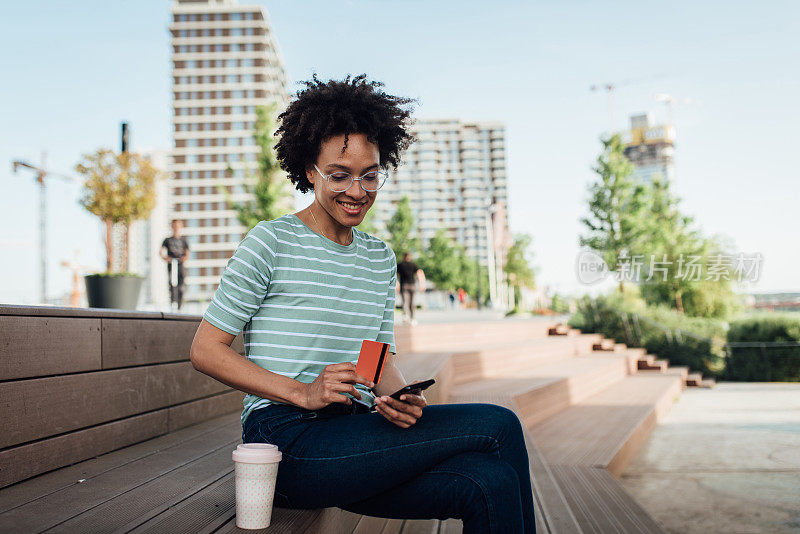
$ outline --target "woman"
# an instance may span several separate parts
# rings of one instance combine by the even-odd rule
[[[396,168],[413,137],[408,130],[412,100],[385,94],[379,82],[368,82],[363,75],[341,81],[309,81],[279,118],[277,157],[298,191],[314,191],[314,201],[306,209],[255,225],[240,243],[228,264],[192,344],[191,359],[196,369],[245,393],[242,441],[275,443],[283,453],[276,486],[275,503],[279,507],[302,508],[339,507],[356,513],[389,518],[462,518],[465,532],[535,532],[529,465],[519,418],[509,409],[491,404],[452,404],[427,406],[424,395],[407,394],[397,400],[387,397],[407,383],[394,363],[395,256],[386,243],[355,228],[374,203],[389,166]],[[379,385],[354,372],[363,338],[391,344]],[[229,348],[233,339],[243,329],[246,360]]]

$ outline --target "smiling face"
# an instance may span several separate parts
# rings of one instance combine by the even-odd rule
[[[361,176],[365,173],[379,168],[380,156],[378,146],[368,141],[365,134],[352,133],[348,135],[347,149],[343,152],[345,135],[341,134],[330,137],[322,142],[316,165],[325,175],[335,172],[346,172],[356,177]],[[335,192],[331,190],[326,180],[310,165],[306,172],[309,181],[313,184],[316,201],[322,206],[332,220],[327,223],[334,226],[351,227],[359,225],[377,197],[377,192],[366,192],[361,186],[359,181],[354,180],[348,189],[342,192]]]

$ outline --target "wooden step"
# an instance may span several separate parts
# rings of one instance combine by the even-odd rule
[[[532,487],[534,498],[537,533],[571,534],[578,532],[601,534],[605,532],[659,534],[665,533],[651,516],[639,505],[605,469],[580,466],[550,465],[537,445],[538,440],[527,427],[523,425],[523,433],[531,466]],[[512,397],[498,389],[494,391],[475,392],[469,402],[488,402],[510,408],[522,421],[521,409]]]
[[[668,360],[657,359],[653,356],[649,355],[644,359],[638,359],[638,370],[657,370],[663,372],[668,368],[669,364]]]
[[[554,325],[551,321],[536,319],[512,320],[505,320],[453,323],[424,323],[413,326],[409,325],[395,325],[395,339],[398,353],[437,351],[447,351],[457,348],[469,347],[473,343],[479,343],[483,344],[500,341],[521,341],[546,337],[548,329]]]
[[[695,386],[695,387],[700,385],[702,381],[702,373],[689,373],[685,380],[687,386]]]
[[[596,354],[589,357],[577,357],[548,365],[533,367],[527,370],[520,370],[506,377],[488,378],[464,384],[457,384],[451,389],[449,403],[468,402],[481,402],[473,399],[507,397],[515,401],[526,426],[545,419],[578,402],[586,397],[604,389],[628,376],[628,367],[624,357],[613,355],[602,355]]]
[[[689,373],[689,369],[688,366],[669,366],[664,372],[668,374],[675,374],[681,377],[684,382]]]
[[[453,354],[453,360],[455,377],[454,382],[458,384],[496,376],[504,375],[563,360],[582,354],[591,354],[591,346],[599,336],[595,334],[585,334],[578,336],[561,337],[561,336],[545,338],[520,344],[516,343],[497,345],[493,347],[466,352],[457,352]]]
[[[565,336],[569,335],[570,329],[564,325],[559,325],[548,328],[548,336]]]
[[[629,376],[551,417],[530,426],[531,433],[548,462],[555,465],[576,465],[607,468],[614,476],[619,476],[629,460],[656,424],[671,406],[682,389],[680,376],[669,374],[639,374]]]
[[[646,368],[652,365],[655,361],[656,357],[653,355],[648,354],[644,354],[639,357],[639,361],[645,369]]]
[[[0,491],[0,532],[36,532],[48,529],[52,532],[100,532],[113,531],[161,533],[236,532],[233,469],[230,453],[241,440],[240,409],[232,413],[21,482]],[[274,507],[270,532],[298,532],[326,534],[340,531],[343,511],[336,508],[305,510]],[[421,355],[398,361],[398,366],[404,367],[408,376],[435,374],[438,384],[447,383],[446,370],[451,358],[448,354],[432,358]],[[361,532],[419,532],[426,525],[438,532],[439,520],[408,522],[358,516]],[[431,404],[437,392],[425,392]],[[450,522],[451,530],[459,525]]]
[[[407,353],[395,355],[395,364],[402,374],[408,384],[433,378],[436,382],[423,393],[429,405],[446,403],[455,378],[452,353]]]
[[[19,501],[21,496],[27,495],[27,502],[0,514],[0,532],[37,532],[58,526],[57,530],[76,532],[92,532],[109,531],[127,524],[131,519],[131,512],[148,507],[155,507],[181,493],[193,479],[218,476],[226,467],[232,469],[230,453],[241,440],[240,411],[225,416],[225,423],[207,432],[196,434],[184,433],[185,440],[157,449],[148,442],[149,454],[136,454],[124,449],[110,453],[98,459],[66,468],[71,473],[87,472],[80,476],[81,482],[73,477],[70,484],[64,486],[63,475],[57,472],[50,476],[44,475],[51,484],[48,489],[43,489],[47,484],[33,478],[0,491],[0,502],[6,502],[5,493],[10,492]],[[128,501],[128,497],[141,492],[141,497],[136,502]]]
[[[658,523],[621,485],[608,471],[602,468],[579,465],[551,465],[550,470],[576,525],[570,532],[577,532],[601,534],[610,533],[667,534]]]
[[[597,354],[613,354],[622,357],[627,362],[628,374],[635,374],[638,370],[638,362],[640,357],[640,353],[634,349],[630,349],[626,348],[623,350],[615,347],[614,352],[600,352]]]
[[[592,347],[592,351],[600,351],[613,352],[617,351],[617,344],[615,344],[613,340],[604,339],[599,342],[594,344]],[[622,351],[626,348],[624,344],[619,344],[623,347]]]

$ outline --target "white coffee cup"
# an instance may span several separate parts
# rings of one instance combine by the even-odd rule
[[[238,445],[237,449],[232,452],[235,470],[236,526],[243,529],[262,529],[270,526],[278,466],[282,456],[276,445],[261,443],[248,443]]]

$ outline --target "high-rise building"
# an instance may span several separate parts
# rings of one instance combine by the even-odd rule
[[[631,127],[629,131],[623,133],[622,138],[625,147],[624,154],[635,165],[634,177],[645,182],[650,182],[655,176],[660,176],[671,183],[674,177],[674,146],[675,134],[674,127],[670,124],[655,125],[652,113],[646,113],[630,116]]]
[[[187,264],[185,302],[207,302],[212,297],[226,264],[246,230],[238,221],[235,210],[226,210],[225,195],[218,191],[218,187],[225,188],[233,201],[244,201],[252,198],[244,189],[246,175],[256,173],[258,149],[253,134],[257,106],[277,102],[280,110],[288,103],[286,76],[281,56],[265,10],[259,5],[240,5],[234,0],[175,0],[171,6],[172,22],[169,27],[172,38],[173,130],[174,147],[172,157],[171,217],[184,220],[183,234],[187,237],[191,251]]]
[[[491,296],[494,303],[505,302],[502,271],[509,238],[507,208],[508,200],[505,149],[505,127],[500,122],[462,122],[456,119],[418,119],[412,128],[417,140],[404,155],[403,162],[396,173],[392,174],[378,195],[375,219],[376,226],[383,231],[402,197],[407,196],[424,247],[441,228],[451,238],[465,247],[467,255],[489,268]]]

